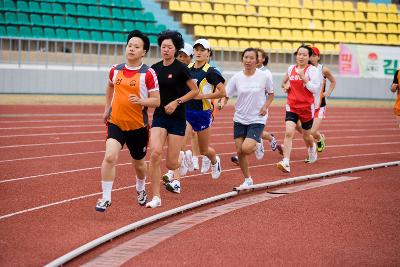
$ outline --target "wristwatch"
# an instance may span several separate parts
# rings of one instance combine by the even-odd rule
[[[177,99],[178,105],[184,104],[182,103],[184,102],[180,99]]]

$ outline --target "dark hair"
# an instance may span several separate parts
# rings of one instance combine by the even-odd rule
[[[262,64],[264,65],[262,66],[267,66],[269,61],[269,58],[267,54],[263,49],[259,48],[258,47],[257,52],[261,52],[262,56],[263,56],[264,60]]]
[[[134,30],[130,32],[128,36],[126,45],[128,45],[130,39],[134,37],[140,38],[143,41],[144,45],[143,47],[147,54],[148,50],[149,52],[150,43],[149,38],[144,34],[140,31],[138,30]]]
[[[176,50],[175,57],[177,56],[179,50],[183,48],[184,48],[184,41],[182,36],[178,31],[166,30],[159,34],[157,39],[159,47],[161,47],[162,42],[167,39],[171,39],[174,45]]]
[[[255,52],[257,61],[258,59],[258,52],[257,52],[258,50],[256,48],[250,47],[248,48],[247,48],[242,52],[241,56],[242,62],[243,60],[244,54],[247,52],[251,52],[251,51]]]
[[[294,54],[296,57],[298,52],[299,50],[299,49],[303,48],[307,49],[310,57],[311,57],[314,53],[312,49],[309,45],[301,44],[303,45],[300,45]]]

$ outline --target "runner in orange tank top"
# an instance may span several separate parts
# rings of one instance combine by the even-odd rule
[[[396,117],[397,123],[400,129],[400,90],[399,86],[400,74],[400,69],[398,69],[395,74],[394,77],[393,82],[391,86],[391,90],[393,93],[397,92],[397,98],[394,107],[394,113]]]

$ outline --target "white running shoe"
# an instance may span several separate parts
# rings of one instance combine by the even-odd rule
[[[247,178],[245,178],[244,182],[239,186],[241,187],[245,187],[253,185],[253,181],[251,177]]]
[[[280,161],[277,165],[276,164],[277,168],[284,172],[289,173],[290,173],[290,165],[285,163],[284,161]]]
[[[164,184],[168,183],[173,180],[173,171],[169,170],[167,170],[169,171],[162,176],[162,181],[163,179]]]
[[[189,169],[187,170],[191,172],[194,171],[193,159],[192,152],[191,150],[186,150],[184,159],[185,163],[185,166]]]
[[[181,176],[185,176],[187,173],[188,172],[188,168],[186,167],[185,160],[185,152],[181,151],[180,152],[181,163],[179,169],[179,173]]]
[[[269,135],[273,138],[272,139],[270,142],[270,146],[272,151],[276,151],[278,143],[277,145],[277,143],[276,139],[273,134],[271,134]]]
[[[309,163],[313,163],[317,161],[317,148],[315,144],[314,144],[312,148],[310,149],[308,149],[308,160],[305,162]]]
[[[155,208],[161,206],[161,201],[160,197],[156,196],[155,195],[151,201],[146,203],[146,207],[149,208]]]
[[[95,210],[100,212],[104,212],[110,205],[111,207],[111,202],[110,200],[102,199],[98,199],[98,201],[97,201]]]
[[[197,156],[193,156],[192,159],[193,164],[194,168],[194,170],[198,170],[200,169],[199,166],[199,160]]]
[[[139,205],[144,206],[146,204],[147,198],[147,194],[145,190],[141,190],[143,191],[137,191],[137,200]]]
[[[211,172],[211,174],[213,179],[218,179],[220,177],[221,171],[220,157],[218,156],[216,156],[216,160],[217,162],[215,164],[211,165],[212,174]]]
[[[255,155],[257,160],[261,160],[263,158],[264,154],[264,149],[263,142],[261,139],[261,142],[257,142],[256,145]]]
[[[174,180],[166,184],[166,189],[171,192],[176,193],[178,193],[178,195],[181,191],[180,181],[178,180]]]
[[[201,173],[205,173],[209,171],[211,164],[211,162],[208,157],[204,156],[203,155],[202,160]]]

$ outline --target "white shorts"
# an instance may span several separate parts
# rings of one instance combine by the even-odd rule
[[[321,107],[315,110],[314,117],[315,118],[323,119],[325,118],[326,106],[322,107]]]

